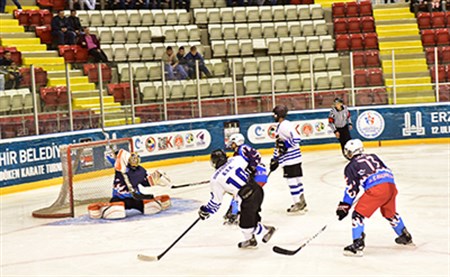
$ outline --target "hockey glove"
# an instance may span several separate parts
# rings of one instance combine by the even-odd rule
[[[205,206],[201,206],[198,212],[199,216],[202,220],[204,220],[208,218],[209,218],[210,214],[210,213]]]
[[[272,158],[270,164],[270,171],[272,172],[276,170],[278,168],[279,164],[278,159],[276,159]]]
[[[336,215],[337,215],[339,220],[341,220],[347,216],[351,207],[351,205],[344,202],[340,202],[338,206],[336,211]]]
[[[280,139],[277,139],[276,142],[276,148],[278,149],[279,153],[280,156],[285,154],[287,151],[287,147],[285,142]]]

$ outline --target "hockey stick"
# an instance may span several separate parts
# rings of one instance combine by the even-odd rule
[[[180,236],[163,252],[157,256],[153,256],[141,254],[138,254],[138,259],[144,261],[157,261],[161,259],[186,233],[190,230],[199,222],[201,218],[199,216]]]
[[[201,181],[197,182],[189,183],[184,184],[176,185],[171,186],[172,189],[175,189],[185,187],[193,186],[209,183],[210,181],[208,180],[206,181]]]
[[[298,248],[295,250],[290,250],[286,249],[276,246],[273,247],[273,251],[276,253],[286,255],[294,255],[297,253],[314,239],[325,230],[328,224],[326,225],[325,225],[315,234],[311,237],[304,243]],[[349,210],[356,205],[361,197],[359,197],[359,198],[355,200],[351,207],[350,206]]]
[[[298,252],[308,244],[321,233],[326,229],[327,225],[325,225],[315,234],[311,237],[304,243],[298,248],[295,250],[290,250],[286,249],[276,246],[273,247],[273,251],[276,253],[286,255],[294,255]]]

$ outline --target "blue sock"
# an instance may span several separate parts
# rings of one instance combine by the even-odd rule
[[[387,218],[392,228],[393,228],[397,235],[401,235],[403,230],[405,227],[405,226],[401,217],[397,213],[391,218]]]
[[[353,228],[352,229],[352,234],[353,240],[361,238],[364,231],[364,217],[359,214],[355,212],[353,212],[352,219],[352,224]]]
[[[238,202],[237,200],[233,199],[231,203],[232,209],[232,213],[233,215],[237,215],[239,211]]]

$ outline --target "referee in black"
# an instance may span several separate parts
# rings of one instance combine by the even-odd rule
[[[338,97],[334,99],[334,105],[330,112],[328,117],[329,125],[331,129],[334,133],[336,137],[339,141],[341,145],[341,150],[345,157],[344,151],[344,147],[347,141],[351,140],[350,130],[352,129],[352,125],[350,113],[348,109],[344,104],[343,99]]]

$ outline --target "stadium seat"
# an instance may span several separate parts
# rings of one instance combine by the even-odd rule
[[[259,89],[259,93],[262,94],[267,94],[272,92],[272,83],[271,76],[267,75],[262,75],[258,76]]]
[[[246,12],[247,20],[248,23],[256,22],[260,22],[259,10],[258,7],[250,6],[245,8]]]
[[[284,62],[286,66],[286,73],[298,73],[299,71],[299,60],[297,56],[293,55],[291,56],[284,56]]]
[[[427,29],[431,28],[431,13],[425,12],[419,12],[417,15],[417,20],[419,28],[420,29]]]
[[[449,28],[450,26],[450,13],[448,10],[446,13],[445,11],[445,15],[446,27]]]
[[[236,35],[235,26],[231,24],[226,24],[228,25],[217,25],[222,27],[220,29],[219,27],[219,32],[215,31],[218,33],[210,37],[211,40],[216,39],[222,39],[227,40],[232,39],[236,39]],[[224,36],[221,38],[222,37],[215,38],[213,38],[219,36],[217,35]]]
[[[435,36],[435,30],[431,30],[427,29],[429,30],[422,30],[421,33],[421,37],[423,46],[427,47],[428,46],[434,46],[436,45]]]
[[[325,20],[314,20],[313,23],[315,34],[316,36],[327,35],[328,35],[328,29],[327,24]]]
[[[363,50],[364,48],[364,42],[363,35],[361,34],[351,34],[350,37],[350,46],[351,50],[355,51],[356,50]]]
[[[347,34],[339,34],[335,36],[336,46],[336,51],[348,51],[350,48],[350,36]]]
[[[272,9],[273,21],[286,21],[285,11],[284,6],[272,6],[271,9]]]
[[[356,51],[354,52],[353,53],[353,67],[356,68],[364,68],[366,67],[365,56],[365,52],[361,51]]]
[[[245,93],[246,95],[253,94],[259,94],[259,85],[258,78],[255,76],[245,76],[243,79],[244,89],[245,87]]]
[[[354,81],[354,86],[357,87],[365,87],[368,85],[367,78],[367,71],[364,69],[356,69],[358,70],[354,70],[354,77],[353,75]]]
[[[216,8],[210,8],[212,9],[207,9],[208,23],[209,24],[217,24],[221,23],[221,20],[220,9]]]
[[[365,51],[365,62],[367,67],[380,67],[380,65],[379,52],[376,50],[367,50],[369,51]]]
[[[334,32],[336,34],[345,34],[348,32],[347,29],[347,19],[345,18],[337,18],[333,20]]]
[[[341,70],[341,61],[338,53],[326,53],[325,56],[327,64],[327,69],[328,71]]]
[[[341,2],[336,2],[332,3],[332,17],[335,18],[341,18],[345,17],[345,3]]]
[[[370,68],[372,69],[368,69],[368,84],[371,86],[383,86],[384,84],[382,70],[379,68]]]
[[[446,66],[443,65],[439,65],[437,68],[438,68],[438,79],[440,83],[442,83],[446,81]],[[432,82],[435,83],[436,81],[436,67],[434,66],[433,65],[430,69],[430,74]]]
[[[314,29],[313,21],[309,20],[307,21],[302,21],[301,20],[300,25],[302,29],[302,36],[315,36]]]
[[[360,1],[359,4],[359,13],[361,17],[366,16],[372,16],[372,6],[371,1],[366,1]]]
[[[300,23],[298,21],[294,21],[292,22],[288,22],[287,24],[287,28],[289,32],[289,36],[292,37],[300,37],[302,32]],[[281,28],[280,26],[279,30]]]
[[[273,22],[273,15],[272,8],[268,6],[260,6],[259,8],[260,18],[261,22]]]
[[[344,79],[341,72],[339,71],[329,71],[328,74],[328,76],[330,84],[330,89],[343,89],[345,84],[344,83]]]
[[[72,63],[76,61],[75,54],[75,50],[72,46],[68,45],[60,45],[59,47],[58,45],[59,55],[63,57],[64,57],[65,62],[70,63]]]
[[[358,3],[356,2],[347,2],[346,1],[345,6],[346,17],[359,17],[359,10]]]
[[[443,12],[433,12],[431,15],[431,27],[435,29],[438,28],[443,28],[446,26],[445,19],[445,13]]]
[[[365,33],[363,34],[364,38],[364,48],[365,50],[372,49],[378,49],[378,38],[376,33]]]
[[[275,38],[276,36],[275,25],[272,23],[263,23],[261,24],[263,36],[265,38]],[[280,35],[279,37],[281,37]]]
[[[285,5],[284,8],[284,10],[286,21],[294,21],[298,20],[298,15],[296,7],[292,5]]]
[[[288,82],[286,76],[287,75],[274,75],[274,84],[275,92],[278,93],[283,93],[288,92]]]
[[[436,44],[439,45],[450,45],[450,36],[449,29],[445,28],[441,29],[437,29],[435,35],[436,33]]]
[[[252,24],[248,24],[249,34],[250,34],[250,38],[254,39],[259,38],[263,38],[262,29],[261,24],[259,23],[250,23]]]
[[[444,63],[450,63],[450,47],[445,46],[441,48],[441,62]]]
[[[297,11],[300,22],[302,20],[310,20],[311,18],[311,16],[309,8],[307,5],[298,5],[297,7]]]
[[[289,37],[289,30],[288,25],[284,22],[276,22],[278,23],[274,23],[274,27],[276,31],[277,37],[281,38],[282,37]]]
[[[306,39],[305,37],[294,37],[293,40],[295,51],[295,53],[307,53],[308,51]]]
[[[35,29],[36,36],[40,38],[41,39],[41,43],[46,44],[52,44],[53,42],[53,38],[51,32],[51,27],[47,25],[48,26],[36,26]]]
[[[287,54],[291,54],[294,53],[294,46],[292,38],[280,38],[279,41],[280,41],[281,53],[283,55]]]
[[[306,42],[308,46],[308,52],[310,53],[321,52],[320,41],[319,37],[313,36],[309,37],[306,37]]]
[[[347,19],[347,23],[348,33],[361,33],[361,19],[358,17],[352,17],[354,18],[349,18]]]
[[[300,78],[300,74],[296,73],[298,74],[288,74],[286,75],[286,79],[288,83],[289,92],[300,92],[302,89],[302,83]]]
[[[246,24],[235,24],[235,29],[236,37],[239,39],[246,39],[250,38],[249,36],[249,32],[248,25]]]
[[[268,54],[270,55],[274,55],[280,54],[280,49],[281,47],[279,39],[275,38],[270,38],[265,40],[268,48]]]
[[[323,10],[321,5],[319,4],[310,4],[309,6],[311,17],[311,19],[323,19],[324,15],[324,10]]]
[[[14,10],[14,18],[18,20],[19,24],[20,25],[24,26],[28,26],[29,24],[30,19],[30,15],[27,10]]]
[[[221,11],[221,22],[224,23],[233,23],[234,21],[233,13],[233,9],[230,7],[226,8],[222,8]],[[258,18],[259,20],[259,17]]]
[[[245,7],[236,7],[233,9],[234,17],[234,22],[237,23],[243,23],[247,22],[247,12]],[[258,16],[258,22],[260,21],[259,18],[259,14]],[[259,13],[259,11],[257,12]]]
[[[370,16],[366,16],[361,18],[361,28],[362,32],[367,33],[371,33],[375,32],[375,29],[374,18]]]

